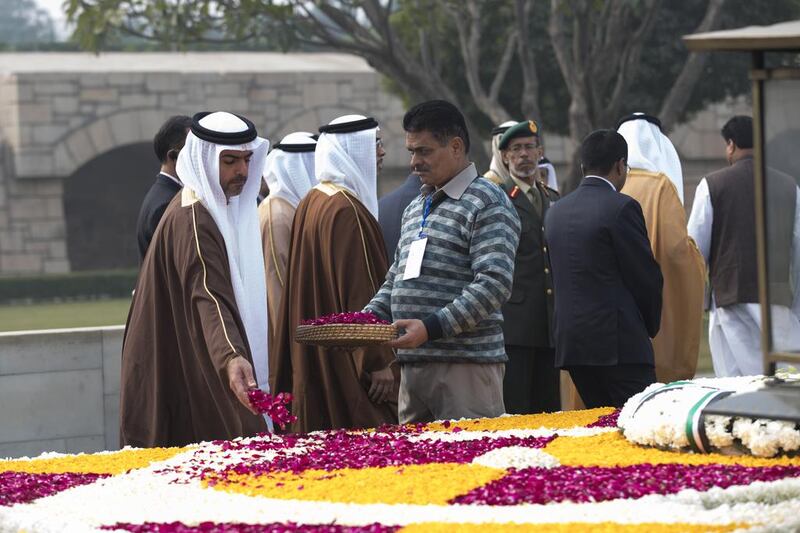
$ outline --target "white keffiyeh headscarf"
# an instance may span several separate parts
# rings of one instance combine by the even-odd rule
[[[558,185],[557,176],[554,165],[548,161],[543,162],[538,162],[538,168],[547,170],[547,181],[546,185],[550,188],[558,192]]]
[[[269,196],[284,199],[295,208],[305,196],[317,183],[314,170],[314,161],[315,155],[313,147],[306,151],[294,151],[280,149],[283,147],[316,145],[316,141],[308,134],[303,131],[286,135],[281,141],[267,156],[264,178],[269,188]]]
[[[512,126],[518,124],[518,121],[511,120],[503,123],[493,129],[493,134],[491,146],[492,152],[492,158],[490,164],[490,170],[497,174],[505,182],[512,183],[512,179],[507,165],[504,163],[499,145],[500,140],[505,132]]]
[[[224,239],[228,257],[235,300],[244,326],[254,365],[255,374],[259,387],[268,392],[268,348],[266,288],[260,230],[256,201],[259,190],[269,143],[266,139],[258,137],[247,143],[238,145],[218,144],[201,139],[190,130],[178,158],[177,169],[186,189],[190,189],[211,215]],[[227,200],[220,184],[219,157],[223,150],[252,151],[246,182],[239,196]],[[251,127],[237,116],[226,112],[214,112],[198,120],[201,127],[221,134],[247,131]]]
[[[378,216],[377,174],[376,142],[378,127],[347,133],[320,133],[315,153],[315,170],[317,180],[321,183],[328,182],[345,188],[352,192],[377,220]],[[346,115],[331,121],[328,125],[336,125],[359,121],[368,118],[361,115]]]
[[[667,136],[663,134],[657,125],[643,118],[639,119],[627,120],[620,125],[617,130],[625,139],[628,145],[628,155],[627,164],[632,168],[638,168],[658,173],[664,173],[675,186],[681,203],[684,203],[684,190],[681,164],[676,149]],[[645,115],[640,112],[633,115]]]

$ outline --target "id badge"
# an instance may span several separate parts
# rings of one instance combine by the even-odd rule
[[[424,254],[428,238],[424,237],[415,240],[411,243],[404,271],[403,280],[407,280],[419,278]]]

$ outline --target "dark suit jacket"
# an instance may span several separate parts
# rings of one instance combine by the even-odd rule
[[[402,214],[411,201],[420,195],[421,180],[417,174],[410,174],[402,185],[379,199],[379,221],[385,242],[389,266],[394,262],[395,251],[400,238]]]
[[[155,181],[144,197],[137,221],[137,238],[141,261],[144,257],[153,235],[167,206],[177,192],[181,191],[181,187],[169,177],[159,173]]]
[[[579,365],[604,366],[623,364],[655,365],[651,338],[657,334],[660,325],[663,277],[652,252],[641,207],[633,198],[614,191],[609,184],[597,178],[585,178],[578,189],[565,197],[551,207],[546,218],[545,233],[552,267],[555,297],[555,316],[556,365],[561,368]]]
[[[504,340],[506,345],[533,347],[553,347],[553,341],[551,337],[553,308],[552,280],[547,255],[544,251],[544,219],[552,203],[559,198],[558,193],[539,182],[535,181],[534,193],[540,196],[543,213],[539,213],[526,195],[512,183],[506,183],[499,185],[508,195],[517,212],[521,222],[521,230],[518,249],[515,258],[513,287],[510,298],[502,307]]]

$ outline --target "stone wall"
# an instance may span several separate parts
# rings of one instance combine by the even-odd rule
[[[380,120],[387,153],[387,167],[407,165],[401,121],[404,110],[401,101],[381,89],[379,76],[361,61],[332,53],[329,63],[342,65],[327,70],[303,72],[302,56],[280,56],[288,66],[273,69],[268,63],[281,54],[252,54],[252,71],[237,62],[235,71],[226,72],[225,54],[215,54],[217,64],[208,64],[201,53],[186,55],[185,65],[168,54],[154,59],[150,55],[116,54],[116,62],[141,61],[141,72],[102,59],[111,71],[79,70],[89,63],[85,55],[74,54],[81,62],[74,71],[61,69],[54,64],[52,73],[23,66],[3,68],[1,56],[0,63],[0,137],[5,146],[0,158],[0,274],[30,274],[69,271],[63,204],[63,181],[81,170],[83,165],[109,150],[135,143],[148,142],[169,115],[220,109],[246,115],[255,122],[261,135],[276,143],[284,134],[297,130],[313,131],[336,116],[348,113],[370,114]],[[168,60],[187,67],[186,71],[164,72],[159,62]],[[326,70],[314,62],[309,68]]]
[[[0,458],[7,457],[33,456],[46,451],[66,453],[91,452],[118,449],[120,359],[124,326],[100,328],[84,328],[27,332],[0,333]]]

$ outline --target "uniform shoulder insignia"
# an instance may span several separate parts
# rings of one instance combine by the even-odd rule
[[[537,181],[537,183],[549,198],[550,197],[560,198],[560,193],[556,190],[550,187],[544,183]]]
[[[503,185],[503,179],[493,171],[489,169],[483,176],[483,177],[496,185],[501,186]]]
[[[509,197],[512,199],[514,199],[520,194],[521,190],[518,186],[515,185],[508,193]]]

